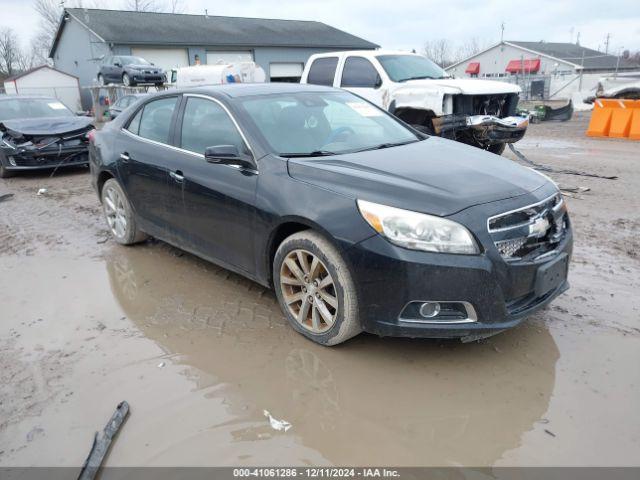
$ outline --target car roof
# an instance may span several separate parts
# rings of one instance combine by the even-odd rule
[[[227,84],[201,87],[184,89],[180,89],[178,93],[198,93],[214,95],[218,95],[223,94],[229,97],[234,98],[247,96],[286,93],[309,92],[335,92],[340,90],[330,87],[307,84],[281,83],[243,83],[238,84]]]
[[[385,49],[379,49],[375,50],[360,50],[340,51],[328,52],[315,54],[311,57],[316,58],[320,58],[331,57],[346,56],[355,55],[369,58],[376,57],[384,55],[405,55],[422,56],[416,53],[408,51],[395,50]]]

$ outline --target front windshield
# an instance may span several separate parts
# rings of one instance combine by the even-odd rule
[[[122,56],[124,57],[120,57],[123,65],[150,65],[150,63],[146,60],[144,58],[132,56]]]
[[[75,116],[74,114],[58,100],[51,98],[14,98],[0,100],[0,121],[16,119],[39,118]]]
[[[286,93],[240,99],[241,105],[277,155],[285,156],[315,156],[345,153],[385,147],[418,141],[422,138],[385,112],[360,98],[347,92],[308,92]]]
[[[391,80],[395,82],[402,82],[414,79],[436,79],[447,78],[448,74],[440,67],[430,60],[425,57],[417,55],[382,55],[376,57]]]

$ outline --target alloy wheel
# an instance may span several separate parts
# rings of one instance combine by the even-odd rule
[[[317,256],[310,252],[302,249],[297,249],[289,252],[282,263],[280,270],[280,286],[284,301],[290,313],[302,327],[313,333],[320,334],[329,330],[335,322],[338,311],[338,301],[336,288],[333,278],[324,264]]]
[[[126,231],[128,223],[127,214],[125,208],[123,199],[120,193],[115,188],[108,187],[105,193],[104,202],[104,209],[107,222],[112,233],[114,235],[118,238],[122,238],[126,235]]]
[[[129,76],[126,72],[124,75],[123,73],[123,82],[124,86],[129,86],[131,85],[131,81]]]

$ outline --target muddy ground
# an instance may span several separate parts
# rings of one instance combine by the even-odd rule
[[[106,465],[522,465],[640,465],[640,257],[640,143],[585,138],[586,116],[569,122],[533,125],[518,148],[531,159],[553,165],[619,176],[618,181],[550,174],[563,186],[589,187],[591,191],[567,199],[576,234],[575,254],[570,273],[571,289],[521,327],[479,343],[467,344],[429,340],[383,339],[365,334],[336,348],[320,348],[293,332],[285,323],[272,292],[238,276],[157,241],[127,248],[110,241],[86,170],[59,172],[51,179],[44,173],[0,181],[0,194],[14,194],[0,205],[0,466],[58,465],[79,466],[87,455],[95,431],[102,428],[120,400],[128,400],[132,412],[115,443]],[[287,433],[272,430],[263,414],[264,409],[294,425]],[[38,188],[47,188],[46,194],[37,197]]]

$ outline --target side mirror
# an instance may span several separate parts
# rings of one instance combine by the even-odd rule
[[[115,61],[114,66],[118,67],[122,67],[122,64],[120,62],[116,62]]]
[[[252,161],[241,155],[236,145],[217,145],[213,146],[207,147],[205,151],[205,158],[208,163],[219,164],[235,166],[241,168],[256,168]]]
[[[383,82],[382,83],[382,79],[379,74],[376,78],[375,84],[374,85],[374,89],[380,88],[381,87]]]

